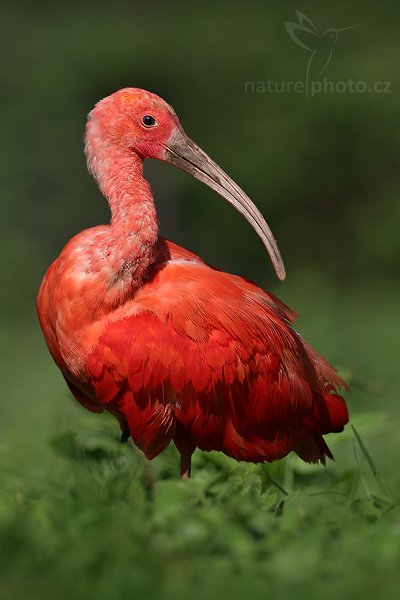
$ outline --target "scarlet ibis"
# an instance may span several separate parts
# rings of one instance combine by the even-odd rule
[[[278,460],[293,450],[305,461],[325,463],[325,456],[334,458],[321,435],[341,431],[348,420],[347,406],[337,389],[345,384],[336,372],[291,326],[296,314],[277,298],[244,278],[215,270],[191,252],[159,236],[157,217],[150,187],[143,174],[143,161],[146,157],[168,161],[211,187],[242,213],[262,239],[280,280],[286,275],[276,242],[262,215],[243,191],[185,134],[173,109],[155,94],[135,88],[125,88],[100,101],[88,116],[85,145],[88,167],[111,208],[111,223],[87,229],[70,240],[45,275],[38,296],[38,314],[48,347],[75,398],[92,412],[110,411],[119,421],[124,441],[130,436],[149,460],[161,453],[172,440],[181,455],[181,477],[190,477],[191,457],[196,447],[205,451],[218,450],[237,460],[257,462]]]

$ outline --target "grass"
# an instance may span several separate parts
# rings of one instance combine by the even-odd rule
[[[177,479],[178,463],[173,447],[149,465],[132,446],[120,446],[112,419],[102,419],[100,423],[82,416],[75,428],[49,440],[53,453],[47,464],[19,475],[5,470],[0,508],[2,584],[2,597],[11,597],[102,598],[123,597],[128,594],[143,594],[152,598],[175,598],[242,597],[246,594],[261,598],[270,593],[295,593],[300,597],[351,597],[357,589],[367,591],[373,580],[380,595],[391,590],[398,576],[400,521],[396,509],[396,500],[371,463],[371,456],[357,438],[340,440],[335,445],[338,464],[325,469],[303,465],[294,456],[269,466],[267,473],[262,465],[237,464],[218,454],[197,454],[194,463],[194,477],[186,483]],[[271,483],[272,476],[286,491]]]
[[[399,413],[393,396],[394,380],[385,386],[380,378],[387,372],[386,359],[394,355],[388,332],[393,330],[392,313],[383,311],[375,347],[387,349],[375,371],[371,370],[371,354],[353,316],[358,297],[347,302],[349,343],[344,352],[352,393],[348,398],[353,422],[343,433],[326,438],[336,458],[326,468],[304,464],[294,455],[271,465],[239,464],[219,453],[195,453],[192,480],[180,482],[178,457],[173,446],[149,464],[132,444],[120,444],[118,428],[112,417],[85,412],[69,397],[55,367],[51,363],[37,329],[6,327],[0,453],[0,594],[2,598],[74,599],[140,597],[163,599],[244,598],[358,598],[366,595],[392,599],[400,582],[400,517],[398,506],[400,479],[396,466],[400,445],[395,434]],[[316,314],[304,323],[309,338],[321,348],[321,341],[316,340],[323,318]],[[346,359],[346,353],[358,355],[358,366]],[[375,306],[375,298],[369,297],[370,307]],[[337,344],[338,331],[332,347]]]

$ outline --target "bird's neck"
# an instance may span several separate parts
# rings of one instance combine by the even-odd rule
[[[152,192],[149,184],[143,176],[143,159],[135,153],[113,147],[101,147],[94,153],[95,159],[89,162],[89,166],[110,206],[111,214],[111,221],[105,245],[106,252],[116,277],[133,279],[140,283],[148,268],[154,260],[154,249],[158,236],[158,222]]]

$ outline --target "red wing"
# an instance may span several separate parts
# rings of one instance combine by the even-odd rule
[[[294,314],[278,300],[245,280],[210,269],[204,263],[178,259],[165,264],[138,293],[133,304],[127,305],[124,318],[108,323],[88,362],[89,375],[99,401],[120,411],[127,420],[134,441],[150,458],[160,453],[170,441],[183,436],[204,450],[221,450],[237,459],[255,460],[273,460],[285,455],[307,438],[338,429],[348,420],[342,409],[343,401],[336,395],[329,396],[326,384],[338,385],[340,380],[331,367],[304,344],[289,324]]]

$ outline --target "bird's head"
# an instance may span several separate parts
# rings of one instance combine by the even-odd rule
[[[134,153],[144,159],[151,158],[166,161],[187,172],[217,192],[238,210],[252,226],[263,242],[269,254],[277,275],[282,281],[285,277],[285,269],[278,247],[270,229],[258,209],[239,186],[202,150],[186,135],[173,108],[158,96],[150,92],[135,88],[125,88],[100,101],[90,113],[86,133],[86,151],[89,169],[96,174],[98,170],[96,148],[99,144],[108,150],[110,159],[115,151],[126,153]]]
[[[100,138],[103,144],[135,152],[144,158],[151,158],[162,159],[165,144],[171,136],[175,128],[179,125],[179,121],[173,109],[157,95],[137,88],[125,88],[99,101],[89,115],[87,130],[87,139]]]

